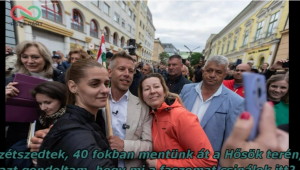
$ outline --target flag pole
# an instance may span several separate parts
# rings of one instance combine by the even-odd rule
[[[108,131],[108,136],[113,136],[113,132],[111,122],[111,116],[110,112],[111,113],[110,109],[109,96],[107,99],[106,110],[106,114]],[[100,54],[99,55],[100,49],[102,53],[103,51],[101,49],[103,44],[105,49],[105,44],[102,43],[105,43],[104,34],[102,34],[101,39],[101,43],[99,49],[97,60],[99,61],[98,58],[99,60],[99,56],[100,58],[102,54]],[[102,61],[102,65],[106,68],[106,62],[104,61]]]

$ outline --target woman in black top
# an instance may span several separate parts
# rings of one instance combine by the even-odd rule
[[[65,152],[64,157],[66,159],[52,159],[42,158],[37,160],[37,168],[41,167],[45,168],[50,166],[59,168],[63,166],[66,167],[94,169],[98,167],[105,167],[112,168],[117,166],[117,159],[104,158],[100,159],[97,158],[93,159],[93,153],[96,149],[99,152],[111,151],[111,149],[105,135],[105,125],[99,109],[105,107],[107,103],[107,99],[109,92],[109,78],[107,70],[99,63],[92,59],[84,59],[74,62],[66,72],[67,92],[67,104],[66,111],[53,126],[45,137],[41,146],[39,152],[47,151],[54,152]],[[80,150],[83,154],[84,158],[73,156]],[[95,122],[101,122],[100,126]]]

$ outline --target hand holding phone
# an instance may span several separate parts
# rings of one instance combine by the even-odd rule
[[[282,68],[289,68],[289,61],[286,62],[282,64]]]
[[[245,108],[253,117],[254,121],[254,125],[252,129],[251,133],[248,139],[250,141],[254,140],[258,133],[258,124],[263,106],[264,104],[267,100],[266,88],[266,84],[264,75],[263,75],[252,73],[245,72],[243,75],[244,92],[245,100]]]

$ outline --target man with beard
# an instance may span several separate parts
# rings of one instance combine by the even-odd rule
[[[6,48],[5,59],[5,67],[6,65],[5,72],[5,76],[7,77],[11,77],[11,76],[16,70],[15,71],[15,66],[17,59],[17,55],[12,52],[10,47],[6,45],[5,50]]]
[[[224,80],[223,83],[226,87],[238,94],[242,97],[244,98],[244,94],[243,79],[242,73],[245,72],[251,72],[251,69],[249,65],[247,64],[239,64],[236,68],[235,72],[234,70],[233,79],[231,80]]]
[[[183,103],[187,110],[197,115],[199,120],[199,122],[208,137],[215,152],[220,152],[223,144],[226,140],[230,133],[235,123],[237,116],[241,114],[244,110],[244,99],[224,86],[222,83],[226,75],[226,70],[228,66],[228,59],[223,56],[210,56],[202,69],[202,76],[203,80],[199,83],[185,84],[180,94]]]
[[[135,52],[131,54],[129,54],[132,58],[134,62],[134,73],[135,71],[133,78],[132,84],[130,85],[129,90],[134,96],[138,97],[138,87],[139,83],[143,76],[143,74],[141,74],[141,73],[137,68],[139,65],[138,61],[138,57],[136,53]]]

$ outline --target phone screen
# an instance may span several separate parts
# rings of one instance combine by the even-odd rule
[[[287,62],[282,64],[282,68],[289,68],[289,61],[287,61]]]

